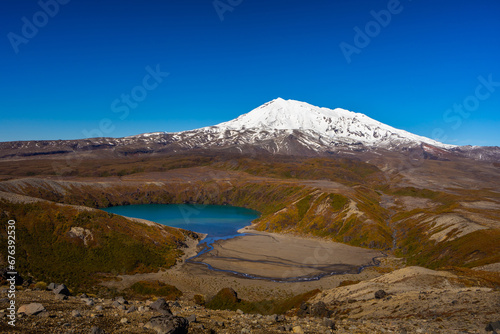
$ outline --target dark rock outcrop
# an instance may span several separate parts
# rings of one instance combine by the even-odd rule
[[[493,334],[497,334],[500,333],[500,321],[495,321],[497,322],[492,322],[487,325],[485,329],[488,332],[493,332]]]
[[[149,329],[154,330],[159,334],[188,334],[189,323],[187,319],[180,317],[169,315],[161,315],[151,318],[149,322],[144,326]]]
[[[159,312],[165,315],[172,315],[172,313],[167,302],[162,298],[160,298],[155,301],[155,302],[148,306],[153,310]]]
[[[118,296],[120,297],[116,297],[114,300],[120,304],[123,305],[129,304],[128,303],[127,299],[126,301],[125,298],[122,296]]]
[[[64,284],[60,284],[55,288],[53,290],[54,294],[61,294],[67,296],[71,295],[70,291],[68,289]]]
[[[387,295],[387,293],[383,290],[379,290],[375,292],[375,298],[378,299],[382,299],[386,297]]]
[[[55,283],[51,282],[47,287],[47,289],[52,291],[60,285],[59,283]]]

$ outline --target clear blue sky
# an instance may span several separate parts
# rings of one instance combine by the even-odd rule
[[[61,0],[57,13],[53,5],[47,7],[51,15],[45,14],[37,1],[3,0],[0,15],[1,39],[0,48],[1,60],[0,141],[43,139],[73,139],[101,133],[106,136],[117,137],[155,131],[180,131],[214,124],[231,119],[277,97],[300,100],[323,107],[340,107],[365,114],[389,125],[452,144],[500,145],[500,2],[496,0],[463,1],[407,0],[396,1],[316,0],[219,0],[217,12],[213,0],[117,0],[105,1]],[[383,25],[375,22],[372,13],[389,9],[390,17],[382,15]],[[356,35],[355,27],[364,32],[369,30],[369,43]],[[148,73],[156,71],[158,63],[161,74],[156,82]],[[126,101],[121,98],[134,92],[134,97]],[[36,34],[28,28],[35,23]],[[467,108],[452,108],[465,103]],[[57,0],[40,0],[49,4]]]

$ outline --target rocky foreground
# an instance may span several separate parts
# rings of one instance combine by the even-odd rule
[[[411,267],[395,271],[372,280],[334,289],[318,294],[315,298],[284,315],[274,315],[246,314],[241,311],[215,310],[208,309],[190,300],[166,301],[160,298],[152,298],[148,300],[127,300],[123,297],[102,298],[92,295],[71,296],[69,290],[63,285],[50,284],[47,290],[24,289],[16,294],[17,312],[16,327],[9,326],[7,290],[3,289],[0,301],[0,332],[5,333],[83,333],[88,334],[119,333],[291,333],[500,333],[500,290],[491,287],[467,286],[453,274],[433,271],[417,267]]]

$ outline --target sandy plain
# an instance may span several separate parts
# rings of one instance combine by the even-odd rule
[[[382,252],[350,246],[325,240],[300,237],[289,235],[261,232],[245,228],[238,232],[246,234],[231,239],[217,241],[213,246],[212,250],[192,260],[198,263],[205,263],[215,270],[239,273],[242,276],[247,276],[251,278],[260,278],[278,281],[303,281],[328,276],[333,273],[338,274],[356,274],[366,267],[374,266],[378,263],[377,258],[385,256]]]
[[[384,257],[383,252],[370,250],[322,240],[279,234],[254,231],[250,229],[242,229],[242,233],[251,233],[215,243],[214,249],[193,260],[187,260],[199,252],[204,246],[193,239],[189,242],[182,260],[173,268],[154,273],[119,276],[117,281],[108,281],[102,284],[122,290],[140,280],[156,280],[176,286],[188,297],[199,294],[209,297],[214,295],[222,288],[231,287],[237,291],[240,297],[249,300],[257,300],[286,297],[317,289],[323,290],[337,287],[344,281],[362,281],[381,276],[380,268],[398,266],[398,259]],[[296,277],[307,278],[324,274],[321,279],[309,280],[297,280]],[[218,270],[212,270],[205,264],[199,262],[206,262]],[[261,279],[252,279],[242,275],[257,276]],[[372,265],[379,263],[377,267]]]

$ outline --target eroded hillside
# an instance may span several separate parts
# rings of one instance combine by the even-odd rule
[[[371,163],[345,158],[325,158],[255,157],[200,155],[131,158],[105,161],[99,159],[82,161],[75,167],[71,161],[45,160],[29,160],[18,169],[14,168],[18,161],[0,161],[4,181],[0,182],[1,197],[8,201],[13,200],[15,194],[66,204],[95,208],[119,205],[154,203],[194,203],[197,211],[207,204],[226,204],[258,210],[262,215],[253,226],[259,230],[319,237],[353,245],[383,250],[405,258],[409,263],[434,268],[446,266],[464,266],[471,267],[500,262],[500,194],[497,190],[497,168],[489,164],[471,166],[471,162],[421,161],[416,166],[410,165],[400,168],[396,160],[380,161],[374,158]],[[454,185],[452,171],[459,177],[470,168],[482,171],[475,182],[463,178]],[[69,172],[57,175],[51,167],[65,165]],[[102,224],[112,218],[96,211]],[[27,218],[32,225],[35,217]],[[444,181],[437,187],[440,178]]]

